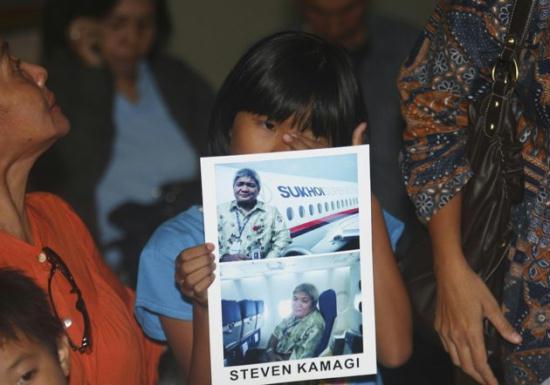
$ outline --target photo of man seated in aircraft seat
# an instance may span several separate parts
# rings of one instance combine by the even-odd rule
[[[317,307],[317,303],[319,296],[317,288],[313,285],[309,283],[301,283],[293,290],[292,297],[292,314],[288,317],[284,319],[277,325],[270,338],[265,352],[261,361],[268,362],[299,359],[314,357],[314,352],[322,338],[325,327],[325,322]]]
[[[248,260],[254,259],[275,258],[282,256],[282,252],[291,242],[290,232],[283,218],[276,207],[267,204],[257,199],[261,188],[260,178],[256,171],[249,168],[243,168],[237,171],[233,179],[233,186],[234,200],[218,205],[218,237],[221,262]]]

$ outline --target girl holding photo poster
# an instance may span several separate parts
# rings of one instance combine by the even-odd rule
[[[266,38],[255,44],[240,60],[228,76],[218,94],[211,123],[210,146],[213,155],[242,154],[309,149],[356,144],[361,144],[366,128],[366,114],[363,100],[348,58],[342,49],[333,46],[318,37],[302,32],[283,32]],[[207,289],[214,280],[215,260],[213,244],[205,243],[202,210],[193,207],[165,223],[156,231],[142,252],[139,269],[136,309],[136,316],[147,334],[157,340],[167,341],[174,352],[188,384],[210,384],[210,373]],[[382,211],[377,200],[373,196],[372,203],[375,299],[378,359],[381,365],[397,366],[406,361],[411,351],[411,319],[409,302],[390,244],[390,237],[395,244],[402,231],[402,224]]]

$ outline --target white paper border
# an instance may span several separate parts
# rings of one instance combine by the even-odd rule
[[[211,366],[212,384],[217,385],[240,384],[267,384],[317,379],[334,378],[372,374],[376,373],[376,358],[373,277],[372,260],[371,202],[369,155],[369,145],[310,150],[201,158],[201,170],[204,218],[205,240],[216,245],[215,253],[217,261],[219,256],[216,252],[219,248],[217,224],[217,206],[215,170],[216,165],[231,163],[252,162],[267,160],[307,158],[323,156],[324,157],[351,154],[355,154],[357,158],[357,173],[359,209],[362,312],[363,338],[363,354],[354,354],[257,364],[227,367],[223,365],[224,359],[222,330],[221,299],[221,288],[219,276],[215,279],[208,291],[209,303],[209,319]],[[232,371],[245,369],[250,373],[260,373],[257,378],[249,378],[245,380],[240,375],[237,380],[233,379]],[[319,369],[322,365],[331,366],[331,370],[301,371],[300,365],[311,365],[316,362]],[[284,368],[289,366],[291,374],[273,375],[274,368]],[[333,370],[337,360],[345,368]],[[262,370],[269,370],[271,375],[264,376]],[[357,361],[357,365],[351,365],[346,360]],[[346,363],[353,368],[346,368]]]

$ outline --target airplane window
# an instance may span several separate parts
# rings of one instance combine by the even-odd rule
[[[287,219],[290,221],[292,221],[294,215],[293,210],[291,207],[288,207],[287,210]]]
[[[362,304],[361,297],[360,293],[359,293],[355,295],[354,300],[354,307],[357,311],[362,312]]]
[[[310,216],[313,216],[314,214],[314,207],[311,203],[309,206],[309,210]]]
[[[327,202],[325,202],[325,211],[327,211],[328,213],[329,209],[329,203]]]
[[[322,213],[322,204],[320,203],[318,203],[317,208],[319,214]]]
[[[286,299],[280,301],[277,306],[278,314],[280,318],[285,318],[291,315],[292,313],[292,303],[290,299]]]
[[[337,209],[340,209],[340,202],[341,201],[337,200],[336,205]]]
[[[331,201],[331,209],[334,210],[335,209],[335,205],[334,201]]]
[[[302,219],[305,215],[305,210],[303,206],[299,206],[299,214]]]

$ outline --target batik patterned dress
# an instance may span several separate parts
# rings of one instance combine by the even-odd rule
[[[490,83],[492,67],[501,51],[513,4],[512,0],[440,1],[415,49],[402,67],[398,82],[403,104],[402,110],[407,122],[402,163],[406,186],[420,217],[426,222],[462,188],[473,174],[464,155],[465,132],[468,122],[467,111],[469,103],[487,93]],[[550,379],[550,185],[549,164],[550,96],[550,42],[549,29],[550,0],[538,0],[520,62],[520,78],[516,88],[522,104],[522,116],[517,126],[517,135],[523,146],[522,153],[524,164],[525,188],[523,201],[513,208],[512,218],[514,230],[513,248],[509,256],[509,263],[503,296],[503,307],[506,316],[513,326],[523,336],[523,343],[518,346],[506,345],[504,358],[506,384],[538,385]]]
[[[285,248],[292,242],[290,232],[283,218],[275,206],[267,205],[259,200],[249,212],[244,210],[233,201],[218,205],[218,227],[220,255],[233,254],[243,254],[253,259],[274,258],[281,257]]]
[[[277,340],[277,344],[275,350],[277,354],[289,357],[290,360],[308,358],[313,356],[315,350],[322,338],[325,327],[325,321],[318,310],[314,310],[306,316],[302,318],[298,318],[292,315],[282,320],[280,324],[274,330],[273,335]]]

